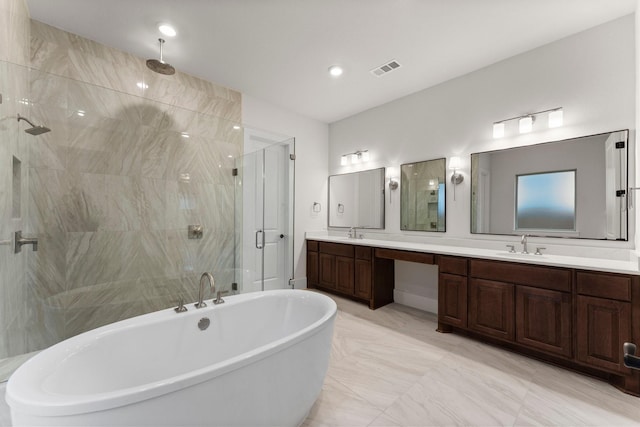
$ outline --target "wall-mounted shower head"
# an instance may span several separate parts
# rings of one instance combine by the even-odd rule
[[[22,120],[26,121],[26,122],[33,127],[29,128],[24,131],[32,135],[39,135],[50,131],[52,130],[44,126],[38,126],[34,125],[31,121],[24,117],[19,114],[18,113],[17,118],[18,122]]]
[[[175,68],[169,64],[163,61],[163,45],[166,41],[160,37],[158,40],[160,44],[160,60],[152,59],[146,60],[146,64],[148,68],[155,72],[166,75],[171,75],[175,74]]]

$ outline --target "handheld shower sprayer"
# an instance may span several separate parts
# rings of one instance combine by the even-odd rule
[[[17,117],[18,123],[22,120],[26,121],[28,124],[32,126],[32,127],[25,130],[25,132],[30,134],[33,135],[39,135],[50,131],[52,130],[44,126],[37,126],[33,124],[30,120],[18,114]]]

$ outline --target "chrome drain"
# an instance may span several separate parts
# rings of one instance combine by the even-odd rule
[[[210,319],[206,317],[204,317],[200,319],[198,323],[198,326],[200,330],[206,330],[210,325]]]

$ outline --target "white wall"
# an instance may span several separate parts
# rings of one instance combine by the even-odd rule
[[[306,248],[303,234],[307,231],[316,231],[327,230],[327,203],[328,191],[327,187],[328,167],[328,125],[324,123],[287,111],[268,103],[247,95],[243,93],[242,104],[242,120],[244,125],[251,127],[285,135],[295,137],[295,149],[296,153],[295,170],[295,212],[294,277],[296,281],[295,287],[306,287]],[[318,213],[313,212],[312,207],[314,202],[320,203],[323,209]]]
[[[332,124],[329,129],[329,174],[353,171],[354,167],[340,167],[340,153],[368,149],[372,160],[366,165],[357,165],[358,170],[387,166],[387,177],[398,177],[399,164],[443,157],[460,156],[463,160],[464,182],[456,188],[456,201],[452,196],[452,186],[447,178],[447,233],[400,232],[398,190],[387,199],[386,234],[421,239],[455,238],[471,245],[480,245],[497,239],[470,234],[469,155],[473,152],[485,151],[625,129],[635,130],[636,118],[635,35],[634,16],[630,15],[497,63],[493,65]],[[514,127],[517,122],[508,123],[505,139],[492,139],[492,122],[560,106],[564,107],[564,127],[553,129],[534,128],[534,132],[520,136]],[[397,291],[411,291],[418,299],[432,295],[436,278],[423,279],[417,274],[406,277],[401,271],[396,273]],[[546,245],[567,245],[573,252],[589,246],[597,246],[601,254],[603,246],[612,253],[618,248],[633,248],[632,237],[629,243],[611,242],[538,240]],[[401,72],[383,78],[403,78]],[[632,222],[629,233],[636,230]]]

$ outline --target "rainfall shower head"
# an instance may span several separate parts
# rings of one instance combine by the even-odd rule
[[[34,125],[31,121],[24,117],[19,114],[18,113],[17,118],[18,122],[22,120],[26,121],[26,122],[33,127],[29,128],[24,131],[32,135],[39,135],[50,131],[52,130],[44,126],[38,126]]]
[[[163,61],[163,45],[166,41],[160,37],[158,40],[160,44],[160,60],[152,59],[146,60],[146,64],[148,68],[155,72],[166,75],[171,75],[175,74],[175,68],[169,64]]]

